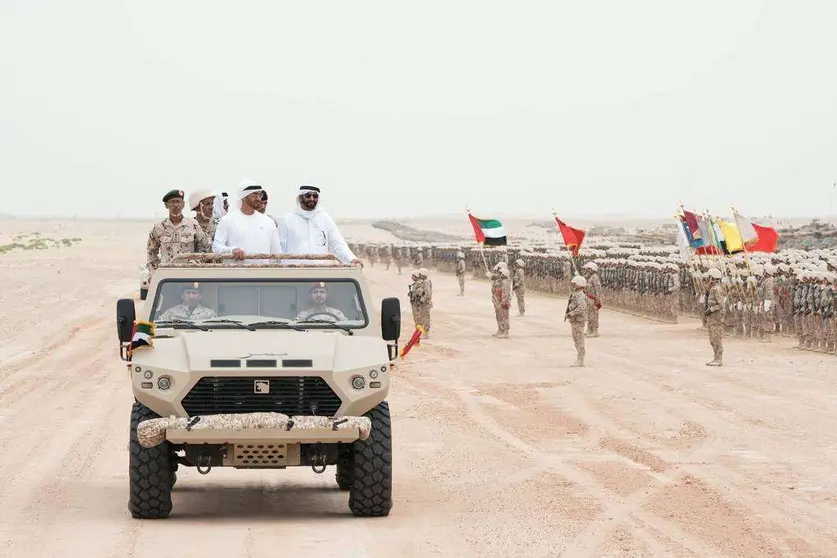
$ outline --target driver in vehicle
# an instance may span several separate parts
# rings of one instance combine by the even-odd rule
[[[200,304],[201,298],[200,284],[196,282],[183,287],[181,298],[182,303],[168,309],[159,317],[157,321],[179,320],[192,321],[199,321],[217,318],[217,313],[213,310]]]
[[[309,293],[312,303],[310,308],[301,312],[296,316],[295,321],[320,320],[326,320],[332,322],[347,321],[346,316],[338,309],[326,305],[328,294],[327,285],[323,282],[317,282],[311,286]]]

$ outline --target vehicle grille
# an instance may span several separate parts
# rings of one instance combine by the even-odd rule
[[[264,412],[276,412],[294,416],[334,416],[342,402],[323,378],[312,376],[294,376],[290,377],[202,377],[181,402],[189,416],[214,414]],[[256,381],[269,382],[269,393],[256,393]]]

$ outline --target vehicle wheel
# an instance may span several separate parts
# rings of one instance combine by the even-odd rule
[[[142,300],[146,300],[148,292],[148,289],[146,288],[141,288],[140,291],[140,299]]]
[[[341,490],[350,490],[353,484],[354,470],[353,471],[354,464],[353,455],[351,449],[338,456],[336,467],[336,483]]]
[[[172,507],[171,494],[174,475],[171,459],[171,450],[167,441],[150,448],[146,448],[139,444],[137,437],[137,425],[144,420],[160,417],[138,401],[134,401],[130,424],[129,485],[130,491],[128,508],[134,518],[143,519],[159,519],[168,517]]]
[[[365,440],[358,440],[353,443],[353,476],[349,499],[349,507],[355,516],[364,517],[373,517],[388,516],[392,506],[392,445],[390,413],[388,402],[384,401],[365,414],[372,422],[370,437]]]

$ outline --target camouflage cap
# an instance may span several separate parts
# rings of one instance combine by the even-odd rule
[[[320,282],[316,282],[312,283],[309,289],[309,292],[318,289],[322,289],[327,290],[327,286],[325,282],[319,281]]]

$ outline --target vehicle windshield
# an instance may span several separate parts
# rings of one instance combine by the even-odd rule
[[[369,322],[357,282],[345,279],[320,281],[278,280],[251,281],[239,280],[181,280],[167,279],[160,282],[150,319],[156,323],[170,322],[177,327],[188,327],[192,324],[200,324],[205,327],[240,328],[242,324],[265,329],[291,324],[298,328],[363,328]]]

